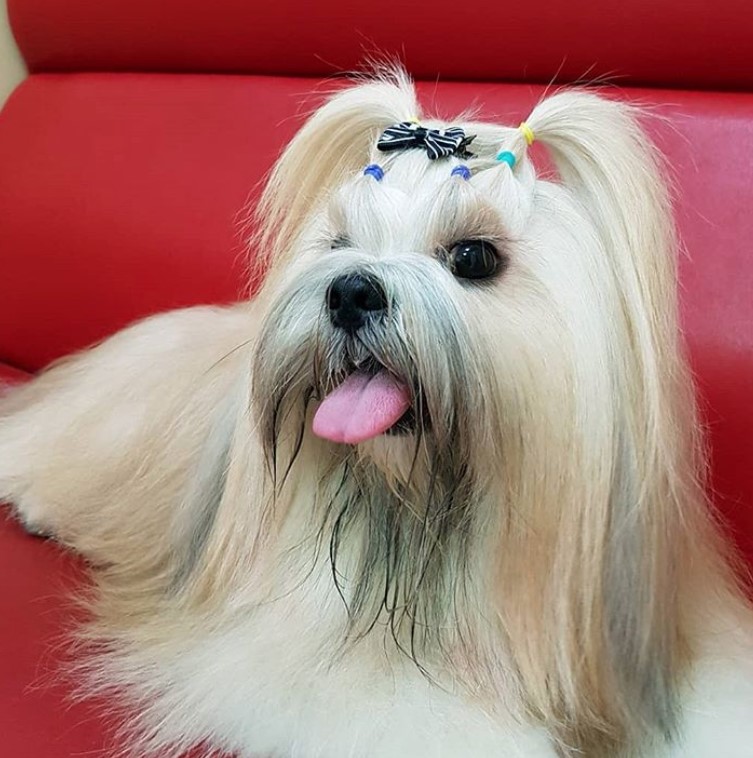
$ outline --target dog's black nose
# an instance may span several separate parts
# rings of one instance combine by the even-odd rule
[[[387,305],[386,295],[381,285],[372,277],[356,274],[347,274],[337,277],[331,284],[327,292],[327,303],[332,324],[350,333],[357,331],[366,321],[369,317],[383,311]]]

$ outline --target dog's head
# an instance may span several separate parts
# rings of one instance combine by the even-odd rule
[[[693,402],[677,340],[673,232],[656,156],[629,107],[585,92],[561,92],[539,103],[522,127],[420,118],[413,87],[401,75],[344,90],[315,113],[281,157],[260,207],[260,249],[271,269],[259,300],[267,313],[253,363],[253,394],[272,477],[279,489],[298,465],[319,466],[321,508],[337,583],[361,632],[384,621],[408,652],[430,663],[439,655],[482,671],[482,679],[504,658],[509,680],[518,681],[527,708],[578,746],[620,744],[632,724],[666,732],[672,725],[672,686],[686,653],[677,622],[683,600],[677,571],[688,565],[685,527],[708,534],[694,474]],[[538,178],[528,147],[534,139],[547,148],[558,175],[553,182]],[[427,137],[450,137],[449,154],[431,157]],[[384,150],[391,139],[404,139],[410,147]],[[347,546],[349,559],[334,566]]]

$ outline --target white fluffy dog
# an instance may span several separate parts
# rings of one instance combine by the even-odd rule
[[[312,116],[278,161],[260,206],[260,246],[270,273],[254,301],[229,308],[200,307],[151,318],[50,369],[0,405],[0,490],[29,528],[53,535],[92,561],[97,585],[85,672],[89,691],[116,691],[129,708],[128,749],[135,755],[176,755],[190,746],[274,758],[542,758],[546,756],[744,758],[753,757],[753,653],[751,615],[707,505],[693,392],[678,335],[673,228],[656,155],[628,106],[575,90],[545,98],[518,129],[486,123],[420,122],[412,85],[399,73],[341,91]],[[559,181],[538,179],[527,150],[534,138],[549,149]]]

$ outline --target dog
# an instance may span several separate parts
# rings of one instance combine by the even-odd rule
[[[49,535],[89,559],[97,584],[77,677],[87,693],[116,695],[129,714],[117,749],[121,754],[176,756],[189,749],[283,758],[605,758],[753,757],[753,621],[730,549],[724,545],[703,490],[703,445],[677,320],[674,232],[661,159],[642,130],[634,107],[582,90],[563,90],[543,99],[519,127],[422,118],[410,78],[398,70],[340,90],[309,118],[273,169],[258,207],[255,246],[267,278],[255,299],[229,307],[195,307],[147,319],[46,371],[0,405],[0,493],[29,530]],[[548,151],[557,179],[539,178],[528,147],[536,140]]]

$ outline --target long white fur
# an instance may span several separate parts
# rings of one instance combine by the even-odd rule
[[[197,308],[148,319],[43,374],[0,404],[0,493],[31,528],[52,534],[94,562],[98,588],[82,671],[87,692],[115,692],[130,710],[120,741],[124,753],[174,755],[191,746],[284,758],[545,757],[560,755],[690,758],[753,756],[753,651],[751,614],[704,498],[701,442],[676,316],[675,241],[660,162],[630,107],[579,91],[560,92],[538,104],[527,123],[549,149],[561,178],[556,184],[538,179],[519,130],[490,123],[460,124],[476,137],[470,182],[449,175],[457,160],[430,162],[417,150],[387,157],[374,149],[381,129],[419,114],[411,83],[399,73],[340,92],[312,116],[278,162],[261,204],[259,238],[269,275],[256,300],[230,308]],[[420,656],[400,652],[407,629],[383,606],[371,631],[360,636],[334,580],[327,549],[326,503],[339,503],[334,472],[347,465],[365,482],[382,483],[368,503],[402,504],[406,525],[421,517],[422,495],[433,461],[451,443],[473,476],[465,542],[448,533],[441,544],[436,587],[449,589],[417,607],[446,622],[428,630]],[[335,275],[361,267],[380,277],[398,310],[384,350],[404,349],[423,382],[435,423],[417,449],[410,438],[382,437],[345,452],[310,435],[310,408],[294,406],[312,376],[309,358],[331,364],[336,336],[322,320],[326,287]],[[489,287],[457,282],[441,263],[442,251],[459,238],[492,238],[508,258],[507,270]],[[346,602],[362,551],[352,535],[343,544]],[[277,394],[282,415],[271,464],[265,429]],[[457,439],[441,438],[442,417],[459,413]],[[373,160],[386,167],[382,184],[359,174]],[[448,405],[449,390],[472,379],[458,407]],[[493,158],[503,148],[518,156],[514,171]]]

